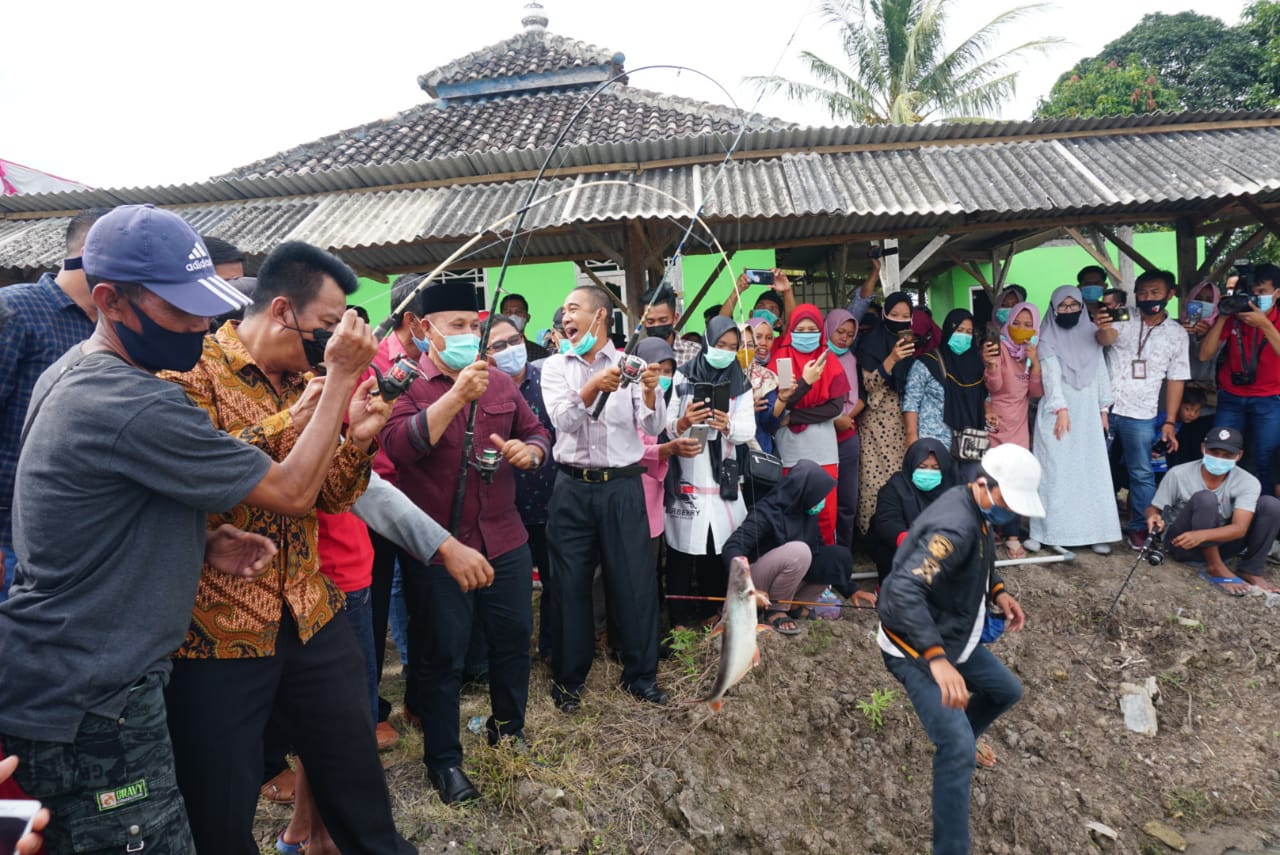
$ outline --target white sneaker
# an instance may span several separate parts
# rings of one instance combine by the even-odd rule
[[[1030,538],[1021,541],[1025,551],[1029,553],[1041,551],[1042,545],[1038,540]]]

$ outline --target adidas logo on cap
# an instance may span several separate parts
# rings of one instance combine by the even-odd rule
[[[193,272],[207,268],[212,266],[212,262],[206,249],[201,243],[196,243],[188,256],[189,262],[186,266],[186,270]]]

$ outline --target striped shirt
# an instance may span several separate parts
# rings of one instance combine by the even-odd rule
[[[611,394],[600,418],[593,419],[580,394],[590,377],[619,363],[621,353],[607,341],[591,363],[574,353],[551,355],[542,366],[542,392],[547,411],[557,433],[552,455],[559,464],[582,468],[610,468],[639,465],[644,453],[644,446],[637,429],[656,437],[665,427],[665,403],[662,395],[655,394],[656,409],[644,404],[641,384],[634,383]]]

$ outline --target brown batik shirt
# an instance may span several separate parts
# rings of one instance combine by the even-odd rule
[[[174,658],[209,659],[255,658],[274,655],[284,607],[290,610],[304,644],[342,609],[346,598],[319,569],[317,516],[314,510],[302,517],[292,517],[241,504],[226,513],[209,516],[208,527],[213,528],[225,523],[270,538],[279,548],[265,572],[253,579],[237,578],[203,567],[188,632]],[[195,368],[185,373],[163,372],[161,376],[182,385],[193,402],[207,411],[216,427],[262,449],[277,463],[286,457],[299,435],[288,408],[298,400],[306,384],[303,375],[287,375],[278,393],[244,346],[236,330],[237,322],[229,322],[205,340],[203,355]],[[335,454],[315,508],[334,514],[347,511],[367,487],[372,457],[344,442]]]

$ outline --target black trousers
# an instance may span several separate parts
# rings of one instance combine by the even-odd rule
[[[402,565],[409,608],[410,665],[414,673],[412,710],[423,719],[425,765],[436,770],[461,765],[463,756],[459,733],[459,698],[473,621],[483,624],[489,668],[489,686],[492,714],[486,725],[491,739],[523,731],[530,671],[529,642],[532,632],[532,562],[527,544],[491,560],[495,572],[492,586],[465,594],[441,565],[424,565],[412,558]]]
[[[552,691],[555,698],[575,697],[583,688],[593,660],[595,631],[592,610],[592,581],[597,564],[601,565],[608,602],[615,605],[611,621],[617,629],[616,643],[623,663],[621,682],[625,688],[643,688],[655,684],[659,634],[657,580],[653,569],[643,488],[639,477],[622,478],[602,483],[586,483],[562,473],[557,476],[549,509],[547,536],[553,580],[552,599],[557,612],[552,634],[554,683]]]
[[[374,550],[374,558],[371,591],[372,616],[377,674],[380,683],[382,677],[391,602],[391,596],[396,560],[402,553],[396,544],[369,529],[369,534]],[[386,721],[391,711],[390,703],[379,697],[379,721]]]
[[[712,534],[709,528],[705,555],[694,555],[672,548],[668,548],[665,576],[667,594],[686,596],[723,597],[727,589],[728,575],[721,558],[715,548]],[[668,600],[668,614],[671,626],[691,626],[720,613],[720,603],[704,601]]]
[[[388,791],[373,732],[360,649],[343,612],[302,645],[291,613],[285,608],[274,656],[248,659],[175,660],[166,700],[179,787],[185,800],[199,855],[256,855],[260,851],[252,833],[262,771],[264,727],[277,705],[286,717],[289,733],[305,766],[321,816],[341,852],[377,855],[417,851],[395,831]]]
[[[1252,520],[1244,538],[1217,544],[1220,556],[1225,562],[1237,555],[1241,556],[1236,571],[1252,575],[1264,575],[1269,549],[1280,531],[1280,499],[1263,494],[1259,499]],[[1185,550],[1172,546],[1172,540],[1187,531],[1220,528],[1218,497],[1208,489],[1195,493],[1173,521],[1166,520],[1168,527],[1165,538],[1169,553],[1179,561],[1201,561],[1203,547],[1191,550]]]
[[[545,522],[533,524],[526,524],[525,528],[528,535],[533,564],[538,568],[542,589],[540,600],[537,648],[539,656],[546,657],[551,656],[551,628],[554,621],[555,608],[552,601],[551,588],[554,583],[549,557]]]

